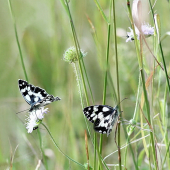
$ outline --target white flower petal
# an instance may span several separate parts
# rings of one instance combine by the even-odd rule
[[[154,33],[154,27],[152,27],[148,24],[149,25],[144,24],[146,25],[142,25],[142,30],[143,34],[147,37],[153,35]]]
[[[154,34],[154,27],[152,27],[148,24],[142,24],[141,29],[142,32],[146,38]],[[134,36],[133,31],[129,26],[130,32],[127,32],[127,37],[126,42],[128,42],[134,40]],[[139,39],[140,35],[140,33],[137,27],[135,25],[135,32],[138,39]]]
[[[28,132],[28,133],[32,133],[33,129],[39,125],[44,117],[44,113],[45,115],[48,111],[48,108],[44,109],[44,107],[42,107],[42,108],[34,110],[30,112],[29,111],[29,115],[26,119],[26,128]]]

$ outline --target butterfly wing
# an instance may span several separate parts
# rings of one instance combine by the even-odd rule
[[[28,84],[28,82],[24,80],[19,79],[18,82],[19,88],[21,93],[25,100],[29,105],[33,106],[38,102],[40,101],[48,95],[48,93],[43,89],[39,87],[35,87],[34,85],[30,84]]]
[[[93,123],[94,123],[94,130],[100,133],[107,133],[107,135],[109,135],[116,120],[117,120],[118,114],[117,109],[114,108],[110,106],[104,105],[93,105],[95,106],[91,106],[84,108],[83,112],[87,118],[87,119]]]
[[[110,118],[108,122],[107,131],[107,135],[108,137],[111,132],[114,125],[118,118],[119,114],[118,110],[118,106],[117,105],[114,109],[113,107],[113,112],[110,116]]]
[[[41,100],[34,104],[34,107],[38,107],[36,106],[40,107],[45,106],[55,101],[60,100],[62,100],[58,97],[54,97],[53,95],[48,95]]]
[[[31,107],[29,111],[32,111],[33,110],[49,104],[54,101],[60,100],[60,98],[58,97],[54,97],[53,95],[49,95],[45,90],[37,86],[35,87],[34,85],[30,84],[28,84],[28,82],[24,80],[19,79],[18,82],[19,87],[20,91],[26,102],[30,105],[31,105]]]

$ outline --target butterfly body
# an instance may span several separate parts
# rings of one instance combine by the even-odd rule
[[[111,132],[115,122],[116,122],[119,114],[118,110],[118,106],[117,106],[114,108],[110,106],[106,105],[93,105],[95,106],[91,106],[84,108],[83,112],[84,114],[90,122],[92,122],[94,126],[94,130],[98,132],[103,134],[107,134],[108,137],[110,133]]]
[[[18,82],[19,88],[22,95],[27,103],[31,106],[29,110],[30,111],[32,111],[40,108],[60,99],[59,97],[54,97],[53,95],[49,95],[45,90],[37,86],[31,85],[33,84],[28,84],[28,82],[24,80],[19,79]]]

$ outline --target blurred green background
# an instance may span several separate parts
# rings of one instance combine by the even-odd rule
[[[82,111],[76,79],[72,65],[63,60],[63,54],[69,47],[74,46],[74,43],[69,19],[65,10],[60,1],[48,0],[11,0],[14,15],[26,69],[30,83],[43,88],[50,94],[61,97],[62,100],[51,104],[48,107],[50,112],[45,117],[43,121],[48,127],[57,143],[62,151],[77,161],[83,164],[87,162],[86,157],[84,134],[86,127]],[[0,119],[0,169],[7,169],[10,165],[10,160],[14,155],[13,164],[13,169],[35,169],[42,156],[40,149],[38,135],[35,130],[32,134],[28,134],[24,124],[27,113],[23,112],[16,115],[16,113],[29,108],[28,104],[24,100],[19,91],[18,86],[18,79],[25,79],[24,73],[22,68],[12,20],[7,0],[0,0],[0,7],[0,85],[0,106],[1,110]],[[79,1],[71,0],[69,4],[81,49],[88,54],[84,60],[95,100],[95,104],[102,104],[102,99],[104,75],[103,62],[105,62],[107,42],[107,24],[102,17],[93,0]],[[138,64],[135,52],[134,43],[126,43],[126,32],[129,31],[130,24],[125,0],[120,0],[116,2],[116,9],[118,45],[120,85],[121,99],[126,97],[129,99],[122,103],[123,107],[123,118],[127,119],[131,119],[134,111],[138,80]],[[47,158],[49,169],[65,170],[66,169],[81,169],[76,165],[69,162],[55,147],[48,134],[44,128],[40,126],[42,137],[44,150]],[[170,28],[170,4],[165,0],[161,1],[157,1],[153,11],[160,15],[161,23],[161,31],[163,36]],[[115,73],[114,40],[113,29],[111,32],[110,57],[109,61],[111,74],[115,87],[116,85]],[[108,138],[104,135],[103,154],[105,156],[116,150],[114,139],[114,131]],[[169,67],[169,56],[170,52],[169,45],[169,36],[163,42],[164,55],[166,56],[167,67]],[[108,85],[106,104],[113,106],[117,105],[111,97],[113,93],[112,89]],[[105,15],[109,16],[110,3],[106,0],[100,0],[99,2],[104,11]],[[93,36],[93,31],[88,21],[87,16],[89,17],[95,28],[98,41],[98,46],[96,46]],[[144,46],[144,54],[149,63],[153,63],[153,59],[148,50]],[[117,164],[117,153],[107,159],[107,163]],[[93,156],[93,147],[89,139],[89,144],[90,160]],[[149,12],[148,2],[144,1],[144,8]],[[129,158],[129,167],[133,167]],[[153,24],[148,16],[147,21]],[[165,82],[165,77],[163,77],[161,82]],[[124,136],[122,136],[122,145],[124,142]],[[46,169],[42,164],[40,169]],[[153,42],[152,38],[147,41]],[[92,124],[89,124],[92,130]]]

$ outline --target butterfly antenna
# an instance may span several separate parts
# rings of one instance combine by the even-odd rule
[[[118,105],[123,101],[126,99],[127,99],[129,98],[124,98],[124,99],[120,101],[117,105]]]
[[[21,113],[30,109],[28,109],[21,111],[16,113],[16,114]]]

